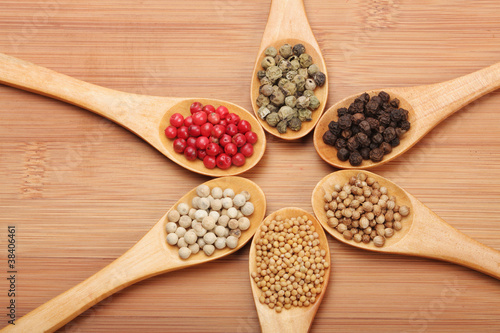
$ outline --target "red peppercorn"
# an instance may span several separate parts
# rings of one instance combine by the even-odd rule
[[[192,116],[189,116],[185,118],[184,121],[184,126],[188,127],[192,125],[193,125],[193,120]]]
[[[226,119],[221,119],[219,123],[221,125],[225,126],[225,128],[228,124]]]
[[[207,155],[203,160],[204,166],[209,169],[211,169],[215,168],[216,164],[216,158],[213,156],[209,156]]]
[[[226,128],[224,126],[220,125],[215,125],[212,130],[211,133],[211,135],[217,138],[220,138],[225,132]]]
[[[197,139],[194,137],[190,137],[185,141],[187,142],[187,146],[194,147],[196,147],[196,143]]]
[[[201,130],[200,126],[196,125],[192,125],[188,127],[188,132],[190,136],[197,137],[201,135]]]
[[[202,150],[206,149],[209,143],[210,143],[208,138],[204,136],[201,136],[196,139],[196,148]]]
[[[193,146],[189,146],[184,150],[184,154],[186,158],[187,159],[191,161],[196,159],[197,157],[197,153],[196,148],[192,147]]]
[[[177,128],[182,126],[184,121],[184,117],[179,113],[174,113],[170,118],[170,123],[172,126],[177,127]]]
[[[202,112],[203,110],[207,115],[211,113],[215,112],[215,110],[214,106],[210,105],[206,105],[202,108]]]
[[[238,153],[238,147],[233,143],[229,143],[224,147],[224,151],[227,155],[232,156],[233,156]]]
[[[179,138],[175,140],[174,141],[173,143],[174,151],[178,153],[183,153],[187,146],[186,140],[181,138]]]
[[[247,140],[247,143],[254,144],[257,142],[258,138],[257,134],[255,132],[249,131],[245,133],[245,136]]]
[[[208,123],[204,123],[206,124],[201,125],[201,135],[207,137],[209,137],[211,134],[213,127],[213,125],[212,124],[207,122]]]
[[[232,138],[231,136],[227,134],[223,134],[221,138],[219,140],[219,144],[223,147],[225,147],[227,144],[232,142]]]
[[[227,116],[229,113],[228,108],[224,106],[220,106],[214,111],[220,115],[221,120],[224,120]]]
[[[193,115],[193,120],[194,124],[201,126],[207,122],[207,114],[204,112],[198,112]]]
[[[238,126],[234,124],[228,124],[226,128],[226,134],[233,136],[238,133]]]
[[[189,136],[188,129],[186,126],[180,126],[182,127],[178,128],[177,134],[178,138],[181,138],[186,140]]]
[[[232,161],[233,165],[238,166],[238,167],[244,165],[246,159],[244,155],[242,153],[238,153],[232,157]]]
[[[214,143],[209,143],[206,149],[206,151],[207,155],[211,156],[215,156],[219,154],[220,148],[220,147],[218,144]]]
[[[211,136],[207,139],[209,139],[209,143],[214,143],[219,144],[219,139],[213,136]]]
[[[233,113],[229,113],[226,118],[228,124],[233,124],[238,125],[239,121],[240,121],[240,117],[237,115]]]
[[[246,120],[241,120],[238,124],[238,130],[239,132],[244,134],[251,130],[251,124]]]
[[[246,138],[244,134],[238,133],[237,134],[233,136],[232,141],[237,147],[241,147],[246,144]]]
[[[218,124],[220,121],[220,115],[214,112],[213,112],[208,115],[208,121],[214,125]]]
[[[173,126],[168,126],[165,130],[165,134],[167,138],[172,139],[174,139],[177,135],[177,128]]]
[[[202,109],[203,105],[199,102],[195,102],[191,104],[190,109],[191,114],[194,114],[198,112],[202,111]]]
[[[223,170],[227,169],[231,166],[232,162],[231,157],[224,153],[221,153],[216,159],[216,163],[219,168]]]
[[[207,155],[206,151],[204,150],[199,149],[198,151],[197,149],[197,155],[198,159],[203,160]]]
[[[253,155],[254,151],[253,145],[252,145],[248,143],[246,144],[240,148],[240,152],[246,157],[251,157]]]

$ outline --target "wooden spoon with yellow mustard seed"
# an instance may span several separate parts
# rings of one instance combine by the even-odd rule
[[[500,280],[500,251],[488,247],[465,235],[444,221],[417,199],[400,187],[385,178],[370,172],[357,170],[343,170],[329,174],[318,183],[313,191],[312,202],[314,213],[327,232],[339,241],[362,249],[379,252],[409,255],[435,259],[451,262],[482,272]],[[381,239],[383,246],[379,247],[374,244],[375,239],[369,243],[357,242],[353,240],[348,240],[336,229],[329,225],[325,209],[325,194],[334,192],[334,186],[338,184],[342,186],[361,173],[372,178],[382,186],[386,188],[389,196],[395,196],[397,205],[410,208],[401,215],[408,215],[401,220],[402,229],[396,232],[389,238]]]
[[[367,91],[371,98],[383,91],[387,92],[392,100],[396,98],[400,100],[400,107],[409,111],[408,119],[412,127],[402,136],[399,145],[392,148],[392,152],[384,156],[380,162],[374,162],[370,160],[365,160],[358,166],[353,166],[347,161],[341,161],[337,156],[337,149],[323,142],[323,135],[329,129],[328,125],[332,121],[338,121],[337,109],[347,107],[362,93],[347,97],[335,104],[326,111],[315,128],[313,142],[317,152],[323,160],[335,167],[345,169],[365,169],[379,166],[396,158],[411,148],[438,124],[457,111],[482,96],[500,87],[500,62],[472,73],[449,81],[427,85],[411,87],[402,87]]]
[[[315,127],[323,112],[327,101],[328,93],[328,77],[325,62],[322,55],[321,50],[313,34],[306,15],[303,0],[272,0],[270,11],[266,27],[264,32],[252,75],[251,84],[251,98],[252,106],[258,120],[266,131],[273,135],[285,140],[294,140],[305,136]],[[319,99],[320,105],[316,110],[312,112],[312,120],[303,122],[300,131],[292,131],[289,127],[285,133],[279,133],[276,128],[271,126],[264,120],[259,117],[257,112],[259,108],[256,103],[256,101],[259,95],[260,81],[257,76],[257,72],[262,69],[261,63],[265,56],[264,52],[267,48],[273,46],[278,51],[283,44],[289,44],[293,46],[297,44],[303,44],[307,53],[312,57],[313,63],[317,65],[320,71],[325,74],[326,78],[324,85],[315,89],[313,94]]]
[[[262,333],[308,332],[315,315],[325,294],[330,274],[330,256],[328,240],[321,225],[314,216],[299,208],[290,207],[281,209],[267,216],[256,233],[251,244],[249,259],[249,267],[252,292],[260,323]],[[279,223],[284,226],[282,231],[288,235],[269,243],[271,248],[275,253],[269,264],[265,264],[262,259],[263,253],[261,241],[266,239],[266,232],[272,230],[275,226],[280,230]],[[278,275],[287,279],[286,283],[272,282],[273,288],[277,291],[277,295],[268,295],[257,285],[256,278],[262,281],[272,280],[268,273],[274,269],[273,265],[282,267],[282,272],[276,271]],[[292,239],[296,232],[302,232],[303,243],[293,248],[286,241]],[[299,287],[287,283],[292,280],[297,283],[302,278],[307,282]],[[293,226],[286,219],[295,219],[295,225],[298,231],[292,230]],[[312,222],[300,225],[298,218]],[[307,254],[313,263],[304,260]],[[309,226],[313,229],[307,229],[301,226]],[[314,239],[320,242],[314,246]],[[310,231],[314,236],[305,235]],[[268,305],[269,301],[277,304]],[[312,250],[317,246],[317,251]],[[281,301],[278,297],[284,297]],[[276,225],[272,221],[277,221]]]
[[[189,170],[200,174],[217,177],[241,174],[255,166],[263,156],[266,145],[266,139],[265,134],[259,123],[252,114],[243,108],[235,104],[220,100],[203,98],[181,98],[140,95],[118,91],[88,83],[4,54],[0,54],[0,83],[54,98],[86,109],[109,119],[131,131],[146,141],[168,158],[179,165]],[[170,117],[175,113],[179,113],[186,117],[190,115],[189,108],[193,102],[200,102],[204,105],[226,106],[230,113],[234,113],[249,122],[258,139],[254,146],[254,152],[252,156],[247,158],[245,164],[240,167],[232,166],[225,170],[217,168],[211,169],[206,168],[201,160],[197,159],[193,161],[187,160],[184,155],[174,152],[173,141],[166,138],[164,131],[169,124]]]
[[[252,237],[265,216],[266,206],[266,199],[264,193],[258,185],[248,179],[239,177],[221,177],[203,183],[210,187],[232,188],[236,194],[246,190],[250,195],[250,201],[255,207],[253,214],[249,216],[250,222],[250,227],[241,233],[237,246],[232,249],[228,247],[216,250],[211,256],[207,256],[201,251],[184,260],[179,257],[178,248],[167,244],[166,233],[167,215],[180,203],[190,203],[196,195],[196,188],[184,195],[154,226],[140,241],[124,254],[104,268],[76,286],[35,309],[16,321],[16,325],[8,325],[0,332],[53,332],[67,323],[92,306],[109,296],[130,285],[150,277],[214,260],[228,255],[243,247]]]

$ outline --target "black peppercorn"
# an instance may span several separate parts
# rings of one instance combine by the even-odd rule
[[[363,159],[366,160],[370,159],[369,155],[370,153],[370,148],[366,147],[365,147],[360,150],[360,153]]]
[[[342,148],[345,148],[347,144],[347,141],[341,138],[338,138],[335,143],[335,148],[339,149],[338,150]]]
[[[359,97],[362,101],[363,99],[366,104],[370,99],[370,97],[368,93],[364,93]]]
[[[349,159],[350,153],[346,148],[342,148],[338,150],[337,155],[338,159],[342,161],[347,161]]]
[[[405,132],[406,134],[406,131],[401,129],[400,127],[397,127],[395,131],[396,131],[396,134],[398,138],[402,136]]]
[[[364,120],[359,123],[359,125],[360,129],[364,132],[368,134],[371,132],[371,127],[369,122],[365,120]]]
[[[402,109],[392,109],[390,113],[391,119],[396,122],[403,120],[404,115],[404,111],[403,113]]]
[[[380,114],[378,118],[379,121],[381,125],[388,126],[390,124],[391,120],[391,118],[389,114],[385,112],[381,114]]]
[[[337,139],[337,137],[330,131],[326,131],[323,136],[323,140],[325,144],[332,146],[334,146]]]
[[[359,112],[352,115],[351,119],[354,124],[357,125],[361,122],[365,120],[365,117],[363,113],[359,113]]]
[[[339,118],[347,114],[348,114],[347,108],[340,108],[337,110],[337,114]]]
[[[354,151],[350,154],[349,159],[349,161],[352,166],[357,166],[361,164],[363,160],[363,159],[360,153],[356,151]]]
[[[400,103],[399,99],[396,98],[394,99],[391,101],[390,100],[390,105],[395,108],[398,108],[399,107],[399,103]]]
[[[382,134],[380,133],[376,133],[376,134],[372,136],[372,141],[377,144],[378,144],[382,143],[384,139]]]
[[[376,129],[380,126],[380,122],[376,119],[371,117],[367,117],[369,118],[366,118],[366,120],[369,124],[371,129]]]
[[[388,142],[384,142],[380,145],[380,149],[385,153],[383,154],[387,154],[391,153],[392,149],[391,143],[390,145]]]
[[[330,131],[335,135],[337,136],[339,135],[341,131],[339,126],[337,122],[333,121],[331,121],[328,126]]]
[[[354,136],[360,132],[361,132],[361,130],[359,126],[355,125],[354,124],[351,128],[352,134],[352,136]]]
[[[406,120],[404,121],[402,121],[400,125],[400,128],[403,130],[408,131],[410,128],[410,122]]]
[[[324,85],[326,81],[326,76],[325,74],[321,72],[318,72],[313,75],[313,79],[316,84],[316,85],[320,87]]]
[[[381,99],[383,103],[388,103],[390,99],[390,95],[384,91],[380,91],[378,95]]]
[[[382,150],[378,148],[374,148],[376,149],[372,149],[370,153],[370,159],[374,162],[380,162],[383,158],[384,154]]]
[[[356,135],[356,139],[359,144],[364,147],[368,147],[369,146],[371,142],[368,136],[364,133],[361,132]]]
[[[359,143],[355,137],[351,137],[347,142],[347,149],[351,151],[356,151],[359,147]]]
[[[352,105],[353,105],[356,112],[362,114],[364,112],[364,108],[365,104],[364,100],[357,98],[356,98]]]
[[[392,141],[393,139],[397,137],[396,134],[395,129],[393,127],[390,127],[386,128],[383,134],[384,138],[385,141],[388,142]]]
[[[372,150],[379,147],[379,145],[373,142],[372,142],[369,147],[371,150]]]
[[[397,137],[393,139],[390,143],[392,147],[395,147],[399,145],[400,143],[400,139]]]
[[[340,117],[338,122],[341,129],[347,129],[351,126],[352,122],[351,123],[351,118],[349,115],[345,115]]]
[[[352,136],[352,131],[350,129],[346,129],[341,132],[341,136],[345,139],[347,140],[348,139]]]

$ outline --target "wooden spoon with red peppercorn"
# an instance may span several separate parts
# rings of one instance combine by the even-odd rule
[[[328,175],[318,182],[312,194],[312,204],[314,213],[326,231],[339,241],[362,249],[379,252],[417,256],[447,261],[473,269],[496,278],[500,280],[500,251],[488,247],[465,235],[444,221],[417,199],[400,187],[382,176],[367,171],[355,170],[341,170]],[[409,214],[401,220],[402,229],[395,232],[392,237],[385,239],[385,244],[381,247],[376,247],[373,242],[365,243],[345,239],[341,233],[328,225],[328,220],[325,209],[325,193],[333,193],[335,184],[342,186],[347,183],[352,177],[356,177],[360,172],[364,173],[367,177],[371,177],[382,186],[387,188],[387,193],[396,197],[396,205],[409,207]]]
[[[325,63],[319,46],[310,27],[305,11],[303,0],[272,0],[271,7],[266,27],[264,32],[252,75],[251,86],[251,99],[252,107],[258,120],[266,131],[275,136],[285,140],[295,140],[305,136],[314,128],[323,113],[326,103],[328,95],[328,77]],[[271,127],[267,122],[259,117],[257,111],[259,110],[256,101],[259,94],[260,82],[257,76],[257,72],[262,69],[261,63],[265,56],[264,51],[269,47],[273,46],[278,50],[284,44],[289,44],[293,46],[297,44],[303,44],[307,53],[312,57],[313,63],[317,65],[320,71],[325,74],[325,81],[324,85],[315,89],[313,94],[320,100],[320,106],[316,110],[312,112],[312,120],[303,122],[300,131],[292,131],[289,127],[284,134],[279,133],[275,127]]]
[[[76,79],[7,55],[0,54],[0,83],[26,90],[57,99],[76,105],[114,121],[142,138],[167,157],[179,165],[189,170],[200,174],[217,177],[240,174],[254,167],[260,160],[264,153],[266,145],[265,133],[256,118],[252,116],[250,112],[235,104],[220,100],[201,98],[175,98],[140,95],[118,91],[81,81]],[[200,102],[204,105],[210,104],[215,106],[224,105],[233,113],[250,123],[252,131],[256,133],[258,138],[253,147],[254,151],[252,156],[248,157],[244,165],[239,167],[231,166],[227,169],[216,168],[212,169],[206,168],[201,160],[188,160],[181,154],[175,152],[172,141],[167,138],[164,131],[169,124],[170,117],[176,113],[186,116],[190,115],[190,105],[195,102]]]
[[[409,111],[408,120],[412,127],[401,136],[399,145],[395,147],[377,163],[370,160],[364,160],[359,166],[352,166],[349,161],[343,161],[338,158],[336,148],[326,144],[323,140],[323,136],[329,129],[328,125],[332,121],[338,121],[337,109],[342,108],[348,108],[351,103],[362,94],[357,94],[341,100],[326,111],[315,128],[313,142],[319,156],[334,167],[346,169],[365,169],[378,166],[396,158],[408,150],[437,125],[451,115],[476,99],[500,87],[500,63],[491,66],[461,77],[445,82],[428,85],[412,87],[404,87],[367,91],[371,98],[383,91],[387,92],[392,100],[396,98],[400,100],[399,107]]]

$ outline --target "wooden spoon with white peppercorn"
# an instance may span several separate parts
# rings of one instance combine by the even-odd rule
[[[54,98],[86,109],[109,119],[131,131],[146,141],[168,158],[179,165],[189,170],[200,174],[218,177],[223,176],[237,175],[249,170],[259,162],[265,152],[266,140],[265,134],[259,123],[252,114],[240,106],[221,100],[202,98],[181,98],[140,95],[118,91],[88,83],[4,54],[0,54],[0,83]],[[236,114],[250,123],[253,131],[257,134],[258,139],[254,146],[254,154],[246,159],[246,163],[240,167],[232,166],[225,170],[218,168],[210,169],[206,168],[200,158],[192,161],[182,155],[175,152],[173,146],[173,140],[169,140],[165,135],[165,129],[169,124],[170,117],[175,113],[179,113],[185,117],[190,116],[189,107],[194,102],[200,102],[204,105],[226,106],[230,112]]]
[[[16,325],[8,325],[0,332],[53,332],[89,308],[107,297],[128,286],[145,279],[156,275],[180,269],[207,262],[226,256],[240,249],[251,239],[265,215],[266,209],[266,199],[264,193],[258,185],[247,179],[239,177],[222,177],[203,183],[211,187],[232,188],[236,193],[247,191],[250,195],[250,199],[256,210],[249,216],[250,222],[250,227],[242,232],[237,245],[234,249],[226,248],[216,250],[211,256],[207,256],[201,251],[190,256],[187,260],[183,260],[179,257],[178,248],[167,244],[166,234],[167,215],[180,203],[190,203],[196,195],[196,188],[184,195],[153,227],[140,241],[124,254],[104,268],[76,286],[42,305],[16,321]]]
[[[251,101],[254,112],[264,129],[271,134],[280,138],[287,140],[294,140],[305,136],[314,128],[324,110],[328,95],[328,77],[326,69],[326,65],[319,46],[310,27],[305,11],[303,0],[272,0],[271,7],[266,27],[264,32],[252,75],[251,86]],[[267,122],[259,117],[257,112],[259,108],[256,103],[257,98],[259,95],[260,82],[257,76],[257,72],[262,69],[261,63],[265,56],[264,52],[268,47],[273,46],[278,50],[282,45],[287,43],[292,46],[299,44],[303,44],[307,54],[311,55],[314,64],[318,66],[320,71],[325,74],[326,78],[324,85],[315,89],[314,93],[320,102],[319,108],[312,112],[312,120],[303,122],[300,131],[293,131],[288,128],[286,133],[280,134],[275,127],[271,127]]]
[[[396,98],[400,100],[400,107],[409,111],[409,120],[411,127],[401,138],[398,146],[392,148],[391,152],[383,157],[380,162],[374,162],[370,160],[365,160],[358,166],[352,166],[349,161],[341,161],[337,156],[337,149],[324,143],[323,138],[324,133],[329,130],[328,124],[332,121],[338,121],[337,109],[347,107],[361,94],[352,95],[338,102],[326,111],[315,128],[313,142],[317,152],[323,160],[335,167],[345,169],[365,169],[378,166],[398,157],[412,147],[438,124],[457,111],[478,98],[500,87],[500,62],[491,66],[461,77],[445,82],[421,86],[371,90],[366,92],[372,97],[382,91],[388,92],[392,100]]]
[[[267,304],[262,304],[259,300],[262,292],[257,285],[252,276],[252,272],[255,272],[257,267],[256,256],[256,246],[261,237],[260,233],[257,231],[252,241],[249,256],[249,262],[250,280],[255,305],[257,310],[261,328],[263,333],[307,332],[310,328],[316,313],[325,294],[329,279],[331,266],[325,269],[321,291],[312,305],[300,307],[292,307],[289,309],[284,309],[278,314],[275,309],[269,308]],[[314,216],[299,208],[289,207],[278,210],[267,216],[262,225],[267,221],[271,221],[275,219],[279,216],[283,219],[306,216],[313,224],[319,237],[319,245],[320,249],[325,251],[325,262],[330,263],[330,254],[328,240],[321,225]]]
[[[312,198],[313,209],[316,216],[325,229],[336,239],[346,244],[367,250],[380,252],[418,256],[446,261],[465,266],[496,278],[500,280],[500,251],[488,247],[465,235],[444,221],[417,199],[400,187],[385,178],[370,172],[357,170],[343,170],[329,174],[318,183],[313,191]],[[355,177],[361,172],[372,178],[388,190],[388,195],[395,196],[397,205],[409,207],[409,214],[401,220],[402,229],[395,232],[392,237],[385,239],[385,244],[378,248],[371,242],[367,244],[346,239],[335,229],[329,226],[325,210],[325,193],[333,193],[335,184],[341,185],[348,183],[351,177]]]

